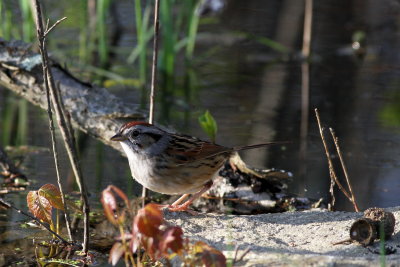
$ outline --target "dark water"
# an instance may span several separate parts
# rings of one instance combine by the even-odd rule
[[[258,167],[273,167],[290,171],[295,175],[288,191],[298,195],[315,198],[328,198],[329,180],[328,168],[313,109],[318,108],[324,126],[334,128],[342,149],[355,194],[361,210],[373,206],[386,207],[399,205],[400,181],[400,105],[399,76],[400,68],[399,23],[400,3],[396,1],[315,1],[311,51],[308,119],[301,121],[302,71],[299,57],[302,41],[303,9],[302,1],[253,1],[230,1],[220,13],[216,15],[214,24],[201,24],[192,67],[196,77],[189,99],[185,98],[182,73],[183,63],[178,63],[176,79],[180,91],[166,101],[159,102],[156,111],[158,121],[162,121],[186,133],[207,138],[198,125],[197,117],[206,110],[211,111],[218,123],[217,142],[227,146],[251,144],[277,140],[289,140],[293,142],[283,150],[276,148],[247,151],[243,156],[245,162]],[[92,139],[82,137],[82,168],[91,192],[91,201],[98,203],[98,193],[110,183],[122,188],[131,196],[140,192],[139,186],[130,179],[127,161],[116,152]],[[109,69],[125,77],[136,71],[124,61],[135,43],[133,9],[133,1],[118,1],[116,9],[123,22],[121,37],[114,48],[115,55]],[[29,188],[34,189],[47,182],[55,183],[55,173],[52,155],[49,151],[27,154],[23,165],[28,176],[35,182]],[[50,148],[46,113],[28,104],[28,108],[24,145]],[[55,56],[69,65],[72,72],[78,71],[74,57],[69,57],[76,49],[75,28],[61,27],[58,41],[51,41]],[[0,125],[4,125],[7,105],[17,105],[20,99],[5,89],[0,88]],[[252,38],[243,38],[243,32],[250,36],[267,37],[287,47],[291,52],[287,54],[282,54]],[[139,103],[140,91],[116,85],[109,90],[125,97],[126,101]],[[338,191],[336,210],[352,210],[352,206]],[[361,43],[361,49],[355,50],[351,48],[356,31],[365,33],[365,39]],[[24,195],[7,195],[18,207],[24,207]],[[62,154],[63,177],[71,177],[66,156]],[[308,122],[306,138],[300,138],[300,124]],[[63,10],[48,6],[53,16],[64,16]],[[70,178],[65,181],[68,190],[75,189]],[[14,220],[22,219],[18,214],[6,213]],[[21,128],[14,126],[11,135],[17,135]],[[74,7],[66,5],[70,14]],[[337,168],[338,176],[343,177],[342,172]],[[301,144],[306,144],[305,150],[301,151]],[[4,136],[4,132],[0,128],[0,136]],[[11,219],[2,216],[1,221]],[[165,117],[165,109],[170,116]],[[330,140],[327,130],[326,137]]]
[[[197,117],[208,108],[218,122],[218,142],[227,146],[288,139],[294,143],[282,151],[272,148],[268,150],[255,150],[244,153],[244,157],[249,163],[258,167],[277,167],[293,172],[294,177],[290,192],[311,197],[326,197],[329,183],[327,165],[313,110],[319,108],[323,125],[334,128],[339,138],[355,191],[363,208],[371,206],[392,206],[397,204],[395,196],[400,189],[397,177],[399,173],[399,126],[396,122],[399,96],[398,90],[399,54],[397,15],[400,8],[396,1],[385,1],[384,5],[376,6],[375,2],[331,1],[315,3],[312,43],[312,60],[310,66],[310,98],[306,155],[299,155],[301,114],[301,62],[296,59],[301,48],[303,10],[302,4],[288,1],[232,1],[217,15],[215,24],[207,24],[200,27],[194,60],[194,70],[197,80],[192,98],[186,103],[184,97],[177,95],[169,102],[170,115],[167,123],[184,132],[206,138],[197,123]],[[130,179],[125,160],[112,150],[89,138],[82,138],[82,165],[94,196],[109,183],[136,191]],[[126,46],[134,46],[133,18],[127,12],[134,8],[129,1],[121,1],[115,8],[126,22],[116,48],[112,71],[120,66],[122,74],[129,66],[121,67],[128,51]],[[28,105],[28,114],[23,144],[49,148],[49,140],[42,137],[48,134],[46,115],[35,107]],[[40,184],[54,180],[53,157],[48,151],[27,156],[24,166],[29,176]],[[243,38],[238,32],[269,38],[287,47],[292,53],[284,55],[250,38]],[[20,105],[20,99],[4,89],[0,91],[2,124],[5,119],[6,107]],[[364,31],[366,38],[362,48],[366,52],[360,56],[351,49],[352,37],[356,31]],[[67,39],[51,43],[53,49],[60,48],[53,54],[58,55],[75,69],[73,58],[66,61],[70,48],[63,52],[62,42],[72,43],[76,40]],[[111,87],[111,91],[137,103],[139,92],[125,87]],[[70,37],[76,29],[65,27],[59,30]],[[63,176],[69,175],[68,164],[63,156]],[[337,209],[351,209],[350,205],[340,201]],[[62,11],[49,5],[51,13],[61,16]],[[159,120],[164,119],[159,106],[155,108]],[[13,126],[11,135],[18,135],[19,127]],[[177,80],[182,79],[178,71]]]

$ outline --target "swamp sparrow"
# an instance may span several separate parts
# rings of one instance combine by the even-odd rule
[[[131,172],[133,177],[141,184],[145,187],[153,191],[165,194],[182,194],[184,195],[167,208],[172,211],[185,211],[192,202],[199,197],[212,186],[212,179],[217,176],[220,169],[228,158],[229,159],[234,152],[242,150],[266,146],[275,143],[269,143],[229,148],[186,135],[170,133],[163,130],[155,126],[145,122],[132,121],[123,125],[116,135],[111,138],[112,141],[119,141],[128,158]],[[183,204],[181,204],[191,193],[195,194]]]

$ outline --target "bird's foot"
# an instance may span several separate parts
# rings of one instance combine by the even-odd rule
[[[154,204],[157,208],[161,210],[164,209],[168,208],[170,205],[166,204],[155,204],[154,202]]]
[[[191,203],[190,202],[188,206],[186,203],[179,205],[168,205],[166,208],[170,211],[174,212],[183,211],[187,212],[192,215],[198,215],[198,212],[197,212],[193,210],[188,208],[188,207]]]
[[[168,210],[172,212],[187,212],[192,215],[198,215],[198,212],[195,211],[188,208],[189,205],[185,205],[187,204],[186,203],[179,205],[173,204],[169,205],[167,204],[155,204],[158,209],[163,210]]]

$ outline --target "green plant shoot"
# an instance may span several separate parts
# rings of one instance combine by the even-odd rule
[[[215,120],[209,111],[208,110],[198,118],[200,126],[201,126],[204,131],[209,137],[211,140],[211,141],[215,143],[216,136],[217,130],[217,124]]]

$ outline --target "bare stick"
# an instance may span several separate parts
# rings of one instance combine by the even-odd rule
[[[310,68],[308,62],[304,61],[301,65],[302,78],[301,83],[302,83],[301,88],[301,114],[300,137],[300,148],[299,150],[300,160],[304,161],[306,157],[307,151],[307,139],[308,135],[309,115],[309,111],[310,77],[310,71],[309,73]],[[302,164],[300,167],[300,175],[305,175],[306,169],[306,164]]]
[[[333,245],[348,244],[350,244],[354,241],[350,238],[348,239],[347,239],[333,243],[331,244]]]
[[[42,226],[51,233],[55,236],[66,245],[71,245],[71,243],[66,240],[52,230],[51,230],[49,226],[42,222],[37,218],[22,210],[21,210],[14,206],[10,203],[6,201],[2,198],[0,198],[0,205],[4,206],[4,207],[13,209],[17,211],[17,212],[26,216],[32,219]]]
[[[237,258],[239,250],[239,245],[236,245],[235,248],[233,260],[233,262],[235,262]]]
[[[49,66],[49,61],[45,41],[45,33],[43,26],[41,10],[39,0],[32,0],[32,5],[34,8],[34,12],[37,28],[37,35],[39,42],[39,47],[42,57],[42,61],[44,73],[44,79],[45,85],[49,87],[51,99],[57,120],[64,142],[78,186],[79,187],[83,204],[84,222],[84,233],[83,250],[86,254],[88,250],[89,234],[89,206],[86,187],[83,181],[81,170],[79,167],[77,155],[75,147],[71,140],[66,121],[63,115],[62,107],[56,92],[57,88],[54,81],[51,69]]]
[[[57,145],[56,141],[54,124],[51,105],[50,94],[48,83],[45,83],[47,103],[47,110],[49,121],[49,127],[51,135],[52,148],[55,164],[56,174],[57,178],[57,182],[60,192],[62,203],[63,203],[66,226],[70,242],[73,240],[70,220],[68,208],[65,199],[65,194],[62,185],[61,181],[61,177],[59,168],[60,164],[59,161]],[[62,21],[66,19],[65,17],[57,21],[53,26],[48,29],[49,19],[47,21],[44,39],[44,43],[46,41],[46,37],[49,32],[57,25]],[[47,73],[43,67],[43,74],[47,82]]]
[[[345,196],[351,201],[351,197],[350,195],[342,185],[339,181],[335,172],[331,158],[329,152],[325,139],[323,132],[323,127],[322,129],[319,115],[318,110],[316,107],[315,112],[318,124],[321,137],[324,147],[326,153],[327,161],[328,159],[329,172],[331,179],[333,179]]]
[[[154,33],[153,48],[152,69],[151,87],[150,96],[149,118],[149,123],[153,125],[154,119],[154,109],[155,89],[155,85],[157,78],[157,63],[158,55],[159,23],[159,0],[156,0],[155,4],[154,19]]]
[[[308,58],[310,55],[311,40],[312,26],[312,18],[313,0],[305,0],[304,23],[303,36],[303,40],[302,53],[304,58]]]
[[[307,149],[308,123],[309,125],[309,104],[310,70],[308,58],[309,58],[311,49],[312,18],[312,0],[305,0],[304,15],[303,37],[302,54],[304,60],[301,65],[302,80],[301,93],[301,114],[300,137],[300,148],[299,150],[300,160],[304,161],[306,157]],[[306,165],[302,164],[300,167],[300,174],[301,176],[305,175],[306,169]]]
[[[154,21],[154,33],[153,48],[152,69],[151,85],[150,96],[149,117],[149,123],[153,125],[154,119],[154,108],[155,90],[155,86],[157,75],[157,65],[158,53],[159,21],[159,0],[155,0]],[[143,187],[142,194],[142,206],[144,207],[145,203],[146,193],[146,189],[147,188]]]
[[[330,185],[329,192],[331,195],[331,200],[329,204],[328,202],[328,209],[329,211],[333,211],[333,207],[335,206],[336,199],[334,193],[334,189],[335,183],[334,179],[330,179]]]
[[[66,111],[62,98],[60,94],[61,94],[60,86],[60,82],[57,82],[55,93],[57,94],[56,96],[60,105],[62,113],[62,115],[64,118],[66,123],[67,133],[69,136],[69,140],[70,140],[72,144],[76,144],[76,142],[72,126],[70,118],[70,114]]]
[[[48,27],[48,23],[46,26],[46,30],[44,34],[44,37],[48,37],[46,36],[60,23],[64,20],[68,18],[66,17],[64,17],[58,20],[49,28]]]
[[[330,130],[336,149],[337,153],[339,157],[343,172],[349,189],[351,196],[351,201],[353,204],[354,208],[356,212],[359,212],[359,208],[356,202],[355,195],[352,189],[352,188],[347,170],[341,151],[339,146],[339,142],[338,139],[335,134],[333,129],[331,128],[328,129]]]
[[[239,258],[236,258],[237,254],[236,252],[238,251],[235,251],[235,257],[233,261],[233,263],[237,263],[243,260],[244,257],[250,252],[251,248],[249,247],[247,247]]]
[[[51,104],[49,87],[48,87],[47,83],[45,83],[47,102],[47,110],[49,121],[49,128],[51,135],[51,140],[54,159],[57,179],[58,186],[60,191],[62,201],[64,209],[65,218],[67,231],[69,236],[69,240],[71,241],[73,240],[70,222],[69,214],[65,199],[65,195],[61,182],[61,177],[59,167],[60,166],[59,161],[58,152],[55,134],[54,122],[53,120]],[[46,81],[47,79],[47,73],[46,73],[44,68],[43,67],[43,71],[44,75]]]

